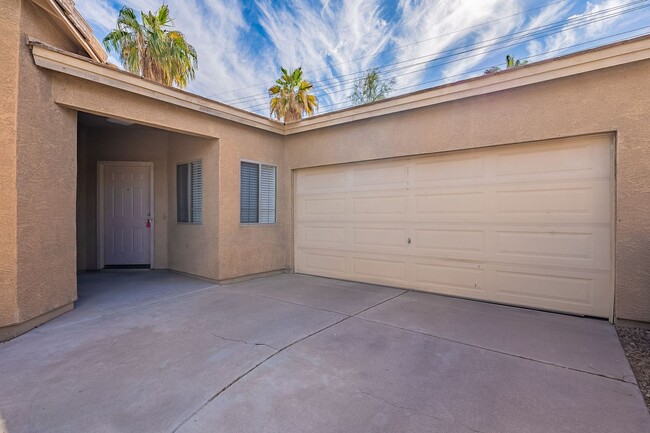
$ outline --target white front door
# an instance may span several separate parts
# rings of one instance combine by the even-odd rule
[[[116,265],[150,265],[151,241],[153,227],[152,223],[151,194],[151,165],[141,165],[112,163],[103,165],[103,262],[105,266]]]

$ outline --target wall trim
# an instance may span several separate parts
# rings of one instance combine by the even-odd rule
[[[286,124],[187,92],[160,84],[129,73],[47,45],[37,40],[29,39],[29,43],[35,63],[40,67],[159,100],[196,111],[285,136],[318,129],[401,112],[520,87],[598,70],[650,59],[650,35],[631,39],[559,57],[537,62],[489,75],[480,76],[383,100],[375,103],[328,113]]]

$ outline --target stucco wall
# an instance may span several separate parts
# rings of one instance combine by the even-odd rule
[[[519,88],[442,104],[434,106],[311,131],[286,137],[287,167],[285,182],[288,187],[288,170],[314,166],[482,147],[612,131],[617,133],[617,180],[616,265],[616,316],[622,319],[650,321],[650,206],[650,103],[650,61],[643,61]],[[291,255],[293,232],[288,230],[286,245]]]
[[[3,33],[0,39],[0,54],[2,61],[3,72],[0,76],[0,240],[0,308],[0,327],[16,322],[17,317],[17,238],[16,231],[17,227],[16,166],[16,144],[17,112],[20,30],[19,26],[20,16],[20,0],[8,0],[0,2],[0,27]]]
[[[169,147],[168,171],[169,217],[168,225],[169,231],[169,268],[175,270],[217,280],[219,273],[219,198],[218,194],[219,162],[219,153],[218,140],[212,140],[177,134],[170,134]],[[202,160],[202,178],[203,194],[202,209],[202,224],[177,223],[176,168],[177,164],[188,162]]]
[[[78,252],[77,263],[78,270],[86,270],[97,269],[97,205],[98,181],[97,177],[99,161],[130,161],[153,162],[154,176],[154,268],[165,269],[169,266],[167,246],[168,199],[167,160],[167,153],[169,138],[169,132],[135,126],[112,128],[81,128],[79,134],[78,200],[77,205],[77,248]]]
[[[167,130],[202,136],[194,139],[185,135],[171,135],[168,154],[169,177],[169,268],[213,279],[229,279],[252,274],[283,269],[287,266],[284,241],[287,221],[286,206],[291,197],[285,181],[283,137],[198,112],[180,108],[145,97],[113,89],[82,79],[56,74],[54,78],[54,96],[58,103],[99,115],[120,118]],[[239,224],[239,163],[241,159],[253,160],[278,166],[278,224],[243,226]],[[190,161],[194,156],[217,162],[217,170],[204,160],[204,219],[203,227],[194,227],[175,223],[175,166],[178,161]],[[218,243],[206,250],[205,243],[216,239]],[[217,176],[216,184],[209,180],[211,176]],[[195,255],[186,255],[189,250],[196,251]],[[219,190],[210,190],[213,184]]]
[[[282,136],[253,130],[247,127],[234,125],[223,132],[220,142],[220,185],[219,196],[220,270],[219,279],[223,280],[253,274],[283,269],[287,267],[286,250],[284,242],[286,229],[288,223],[287,204],[292,197],[286,181],[290,176],[285,167],[285,156]],[[248,160],[277,166],[277,207],[276,224],[240,224],[240,160]]]
[[[65,49],[76,50],[74,43],[60,33],[51,18],[44,11],[27,1],[21,1],[20,9],[19,71],[17,78],[18,85],[16,161],[17,267],[16,281],[17,311],[13,316],[14,322],[24,322],[71,303],[76,299],[75,248],[61,248],[75,244],[75,186],[74,177],[76,170],[76,112],[55,105],[52,100],[50,78],[35,66],[28,47],[25,43],[27,36],[34,37]],[[16,7],[15,1],[9,1],[9,8]]]

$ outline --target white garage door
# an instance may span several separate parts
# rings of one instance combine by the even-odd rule
[[[497,302],[608,318],[612,312],[613,296],[611,269],[611,135],[593,136],[404,159],[341,165],[298,170],[295,203],[295,268],[300,273],[394,286]]]

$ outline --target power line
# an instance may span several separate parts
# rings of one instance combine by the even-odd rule
[[[634,11],[648,7],[648,5],[641,5],[649,0],[638,0],[624,5],[606,9],[593,13],[585,15],[577,19],[568,19],[559,21],[543,26],[527,29],[522,31],[472,43],[426,55],[387,64],[378,68],[383,74],[404,70],[432,62],[487,48],[506,41],[519,41],[524,42],[539,38],[548,36],[608,19],[614,18]],[[325,84],[334,81],[338,86],[357,81],[364,72],[345,74],[313,82],[312,84]],[[265,93],[254,96],[245,97],[224,102],[232,104],[253,103],[253,107],[258,104],[253,101],[269,97]],[[384,68],[438,55],[443,53],[454,53],[449,55],[412,64],[388,69]],[[519,43],[502,46],[498,50],[520,44]],[[351,80],[335,81],[350,76],[354,76]],[[419,72],[425,68],[406,73],[401,75]],[[535,36],[531,39],[522,41],[520,40]],[[460,49],[474,47],[463,51],[459,51]],[[551,32],[560,28],[561,32]],[[484,43],[494,41],[490,44]]]
[[[315,72],[332,67],[341,65],[386,53],[387,52],[398,50],[425,42],[467,30],[469,30],[506,19],[510,18],[544,8],[569,1],[570,0],[559,0],[520,12],[488,21],[483,22],[476,25],[457,30],[444,34],[438,35],[411,43],[386,49],[370,55],[359,57],[325,67],[304,71],[304,73],[308,73]],[[212,97],[214,97],[264,85],[269,84],[265,82],[223,92],[212,94]]]
[[[539,38],[541,34],[536,34],[532,39],[533,32],[525,36],[530,39],[522,40],[524,36],[511,39],[509,44],[501,45],[486,52],[482,52],[458,58],[459,55],[469,53],[500,44],[500,42],[497,42],[479,47],[455,53],[451,55],[440,57],[432,60],[385,70],[381,73],[392,73],[410,69],[419,66],[426,65],[424,67],[394,75],[392,78],[395,78],[419,72],[436,67],[438,67],[481,55],[486,55]],[[648,7],[648,5],[643,6],[637,6],[633,9],[618,12],[614,15],[610,15],[580,23],[573,22],[571,26],[564,26],[558,31],[547,33],[549,29],[546,29],[545,34],[541,37],[546,37],[566,31],[625,14],[638,9]],[[265,106],[269,102],[265,101],[262,103],[255,103],[244,108],[250,110],[254,110]],[[323,91],[328,95],[330,95],[352,90],[351,88],[345,88],[343,89],[331,92]],[[343,85],[357,81],[357,79],[353,79],[337,83]],[[438,61],[454,57],[454,60],[444,62]],[[455,51],[464,47],[456,47]]]
[[[591,40],[581,43],[555,49],[529,56],[522,59],[527,60],[538,57],[544,56],[551,53],[562,51],[580,46],[591,44],[598,41],[609,39],[628,34],[635,33],[641,30],[650,29],[650,25],[642,27],[608,36]],[[394,89],[395,92],[402,90],[420,87],[439,82],[445,81],[451,78],[455,78],[462,77],[485,71],[485,67],[480,68],[453,75],[423,82],[416,84],[402,87]],[[352,106],[350,101],[340,101],[340,102],[319,106],[319,108],[329,108],[346,104]],[[650,31],[636,35],[639,36],[646,36],[650,35]],[[415,89],[406,93],[406,94],[418,91],[419,90],[427,90],[424,88],[422,89]],[[319,114],[324,114],[335,110],[327,110],[324,113],[319,111]],[[403,94],[397,94],[395,97],[405,95]]]

